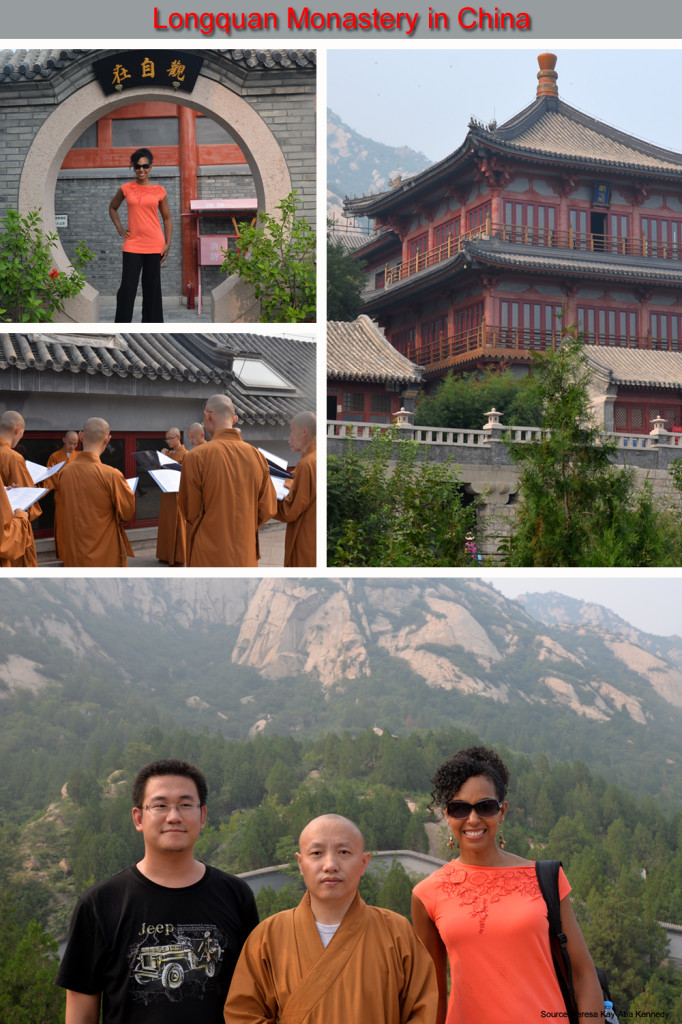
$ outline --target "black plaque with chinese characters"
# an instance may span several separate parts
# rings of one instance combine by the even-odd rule
[[[611,185],[607,183],[596,183],[593,187],[593,207],[600,207],[607,208],[610,206],[611,198]]]
[[[127,50],[98,60],[93,63],[95,74],[106,95],[136,87],[159,86],[167,87],[172,91],[192,92],[203,63],[203,58],[195,53],[170,50],[156,50],[151,48],[147,50]]]

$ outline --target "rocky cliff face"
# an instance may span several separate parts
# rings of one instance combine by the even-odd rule
[[[533,620],[518,602],[508,601],[486,584],[470,581],[351,579],[338,580],[258,579],[89,580],[81,578],[58,581],[16,579],[1,581],[0,632],[15,639],[12,659],[0,665],[0,687],[41,687],[45,671],[18,642],[22,636],[39,637],[80,657],[97,655],[101,631],[115,628],[123,637],[131,619],[154,628],[155,642],[163,642],[164,631],[195,633],[207,627],[229,626],[238,639],[225,650],[225,663],[255,669],[263,678],[275,681],[307,677],[318,681],[323,693],[343,692],[349,683],[371,678],[376,657],[388,654],[434,689],[450,690],[500,703],[553,704],[596,722],[606,722],[622,710],[639,726],[651,719],[650,705],[654,698],[682,708],[682,671],[656,645],[656,638],[640,633],[597,606],[562,608],[556,599],[546,602],[546,625]],[[115,659],[126,674],[125,647]],[[199,688],[192,697],[205,705]]]

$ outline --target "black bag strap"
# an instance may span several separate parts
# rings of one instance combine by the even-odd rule
[[[559,870],[562,865],[560,861],[537,861],[535,865],[537,881],[546,905],[553,965],[566,1007],[570,1024],[579,1024],[578,1010],[572,980],[571,962],[566,946],[567,938],[562,930],[558,881],[559,877]]]

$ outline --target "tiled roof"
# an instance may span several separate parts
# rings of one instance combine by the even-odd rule
[[[682,389],[682,353],[603,347],[595,347],[590,345],[585,347],[589,362],[600,375],[605,375],[612,383],[620,385],[653,387],[678,390]]]
[[[465,241],[462,251],[469,259],[490,266],[507,267],[540,272],[568,274],[572,276],[603,278],[614,278],[664,285],[682,285],[682,261],[632,256],[615,256],[605,253],[534,246],[524,246],[492,240]]]
[[[542,97],[501,126],[484,127],[475,122],[470,123],[471,134],[478,140],[509,152],[520,152],[568,159],[572,162],[596,164],[605,168],[617,168],[680,174],[682,170],[682,155],[650,144],[609,126],[572,107],[555,97]]]
[[[272,423],[286,425],[294,414],[305,408],[314,408],[316,352],[315,344],[295,339],[245,334],[215,335],[191,334],[123,334],[93,335],[46,333],[30,334],[4,334],[0,335],[0,372],[12,370],[98,375],[113,377],[185,382],[228,391],[234,402],[237,413],[246,423]],[[293,386],[286,394],[266,388],[250,388],[243,385],[232,373],[233,360],[239,355],[260,358]]]
[[[371,319],[361,314],[354,322],[330,321],[327,326],[327,374],[331,379],[418,384],[423,380],[423,369],[401,355],[386,339]]]
[[[91,52],[94,58],[101,56],[101,51],[92,51],[73,49],[5,49],[0,51],[0,82],[15,82],[49,78],[54,71],[64,68],[68,62]],[[250,70],[258,70],[263,71],[296,68],[308,68],[316,66],[316,51],[308,49],[283,49],[281,50],[208,50],[200,52],[220,61],[227,61]]]

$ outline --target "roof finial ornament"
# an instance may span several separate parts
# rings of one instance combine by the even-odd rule
[[[536,96],[539,99],[546,96],[558,97],[557,79],[559,74],[554,70],[557,60],[557,56],[548,52],[539,55],[537,59],[540,69],[537,75],[538,80],[538,84]]]

